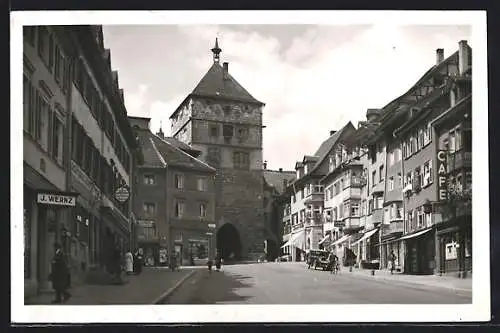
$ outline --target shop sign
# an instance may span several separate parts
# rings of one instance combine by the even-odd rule
[[[68,193],[63,194],[41,192],[37,194],[37,203],[41,204],[63,206],[72,207],[76,206],[76,199],[77,195],[73,194],[66,194]]]
[[[124,186],[122,186],[115,191],[115,198],[121,203],[122,203],[126,202],[129,198],[130,194],[128,189]]]
[[[447,200],[447,176],[446,155],[446,151],[444,150],[439,150],[437,154],[437,159],[438,163],[437,167],[438,181],[438,201],[443,201]]]

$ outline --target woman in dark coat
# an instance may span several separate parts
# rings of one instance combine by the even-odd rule
[[[54,246],[55,252],[51,267],[51,278],[53,289],[55,290],[56,296],[55,300],[51,303],[61,303],[63,299],[66,301],[71,297],[70,293],[66,290],[69,288],[70,274],[68,266],[63,252],[60,243],[55,243]]]

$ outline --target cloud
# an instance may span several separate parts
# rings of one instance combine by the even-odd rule
[[[146,117],[149,116],[148,103],[148,85],[140,84],[135,92],[130,93],[124,92],[125,105],[127,109],[128,114],[134,116],[142,116]]]
[[[396,26],[388,24],[370,25],[349,25],[344,26],[324,25],[291,26],[289,34],[286,26],[257,26],[253,29],[248,25],[240,28],[236,25],[182,25],[164,32],[168,39],[160,33],[148,37],[149,43],[154,43],[142,57],[140,69],[133,74],[127,73],[126,63],[137,66],[137,58],[126,59],[126,49],[112,49],[112,57],[120,57],[120,80],[125,77],[134,92],[126,100],[130,111],[147,113],[152,119],[151,127],[157,131],[161,120],[164,132],[170,128],[169,117],[182,100],[189,94],[211,65],[212,57],[210,50],[213,46],[215,36],[219,36],[219,44],[222,49],[221,61],[228,61],[230,74],[252,95],[266,104],[263,112],[264,130],[264,159],[268,161],[268,168],[293,169],[296,160],[300,160],[306,154],[313,154],[329,134],[329,130],[338,130],[351,120],[356,127],[357,122],[365,119],[366,109],[382,107],[409,89],[435,62],[435,48],[445,48],[445,58],[457,50],[459,39],[470,39],[471,31],[470,27],[442,26]],[[142,89],[131,82],[144,82],[150,89]],[[133,40],[127,40],[127,45],[135,45]]]

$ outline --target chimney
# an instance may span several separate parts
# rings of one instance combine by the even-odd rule
[[[444,49],[440,48],[439,48],[437,49],[436,50],[436,65],[439,65],[444,59]]]
[[[464,75],[464,73],[468,71],[469,67],[469,58],[470,54],[469,53],[470,51],[466,40],[461,40],[459,43],[459,49],[458,53],[459,61],[459,73],[460,75]]]
[[[228,62],[224,62],[223,65],[223,77],[226,81],[228,78]]]
[[[335,130],[330,130],[330,136],[334,135],[336,132]]]
[[[263,165],[263,169],[267,169],[267,161],[264,161]]]
[[[284,170],[281,168],[279,168],[279,172],[282,172]]]

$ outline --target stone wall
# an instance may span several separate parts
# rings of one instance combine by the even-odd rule
[[[242,259],[253,259],[254,256],[263,254],[264,250],[265,231],[263,199],[263,176],[261,170],[255,171],[251,171],[228,169],[218,169],[216,179],[216,219],[219,227],[226,223],[230,223],[234,225],[239,232],[242,245]]]

